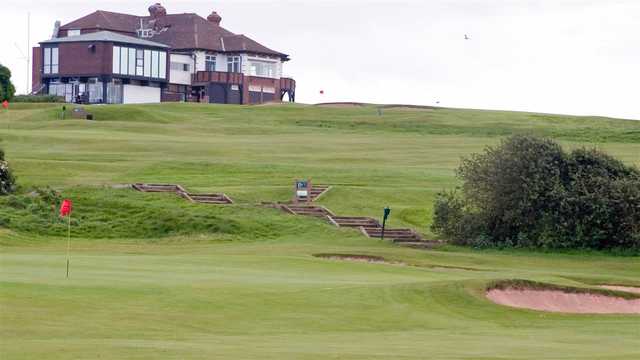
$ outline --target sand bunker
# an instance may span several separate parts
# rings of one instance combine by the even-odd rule
[[[610,295],[596,293],[578,292],[566,292],[561,290],[523,289],[510,288],[502,289],[489,289],[486,295],[492,301],[498,304],[519,308],[523,308],[544,311],[566,313],[597,314],[640,314],[640,298],[636,299],[627,299]]]
[[[602,288],[610,290],[628,292],[638,294],[640,294],[640,287],[623,286],[615,285],[601,285],[600,288]]]
[[[400,265],[405,265],[401,262],[389,261],[382,257],[378,256],[367,255],[347,254],[315,254],[312,256],[320,258],[334,260],[351,261],[373,263],[389,264]]]
[[[314,105],[318,107],[335,108],[345,108],[362,107],[366,105],[362,103],[352,102],[336,102],[332,103],[319,103]]]

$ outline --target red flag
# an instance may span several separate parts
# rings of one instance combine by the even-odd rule
[[[62,203],[60,209],[60,216],[62,217],[70,215],[72,211],[72,201],[68,199],[64,199]]]
[[[2,103],[2,107],[5,109],[8,109],[9,105],[8,101],[6,100],[5,99]]]

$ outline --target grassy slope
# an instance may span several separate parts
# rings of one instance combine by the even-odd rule
[[[377,215],[385,204],[393,207],[392,226],[415,226],[428,236],[431,198],[439,189],[454,186],[453,170],[461,157],[498,141],[500,136],[522,131],[551,135],[569,146],[597,146],[631,163],[640,164],[640,122],[519,113],[460,110],[412,111],[386,110],[380,118],[374,108],[337,109],[296,106],[241,107],[174,104],[91,108],[99,121],[55,121],[56,108],[33,106],[0,115],[0,137],[22,185],[53,185],[75,200],[79,220],[75,226],[71,280],[64,280],[64,225],[37,224],[28,219],[29,208],[15,210],[2,203],[0,215],[11,217],[6,229],[0,231],[0,351],[8,358],[179,358],[352,359],[423,358],[524,359],[555,358],[578,359],[637,359],[638,317],[545,314],[496,306],[481,298],[483,285],[494,279],[519,278],[585,287],[585,282],[639,284],[640,270],[638,259],[595,255],[563,255],[465,250],[454,248],[427,252],[398,248],[359,236],[355,231],[335,229],[323,223],[252,206],[259,201],[287,200],[294,177],[312,176],[316,182],[336,185],[321,202],[340,214]],[[178,182],[193,190],[225,191],[239,204],[228,207],[195,206],[168,194],[144,194],[102,186],[139,181]],[[366,253],[409,262],[416,267],[337,262],[313,258],[311,254],[324,252]],[[211,226],[190,226],[186,219],[200,219]]]

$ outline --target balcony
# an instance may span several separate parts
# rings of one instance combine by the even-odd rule
[[[236,85],[240,85],[244,83],[244,74],[240,73],[221,72],[213,71],[199,71],[192,75],[192,85],[203,85],[211,82],[232,84]]]

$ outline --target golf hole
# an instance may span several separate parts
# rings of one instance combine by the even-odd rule
[[[512,307],[559,313],[590,314],[640,314],[640,296],[620,296],[604,291],[574,288],[567,288],[551,285],[521,282],[517,283],[507,282],[488,289],[486,293],[487,298],[493,302],[498,304]]]

